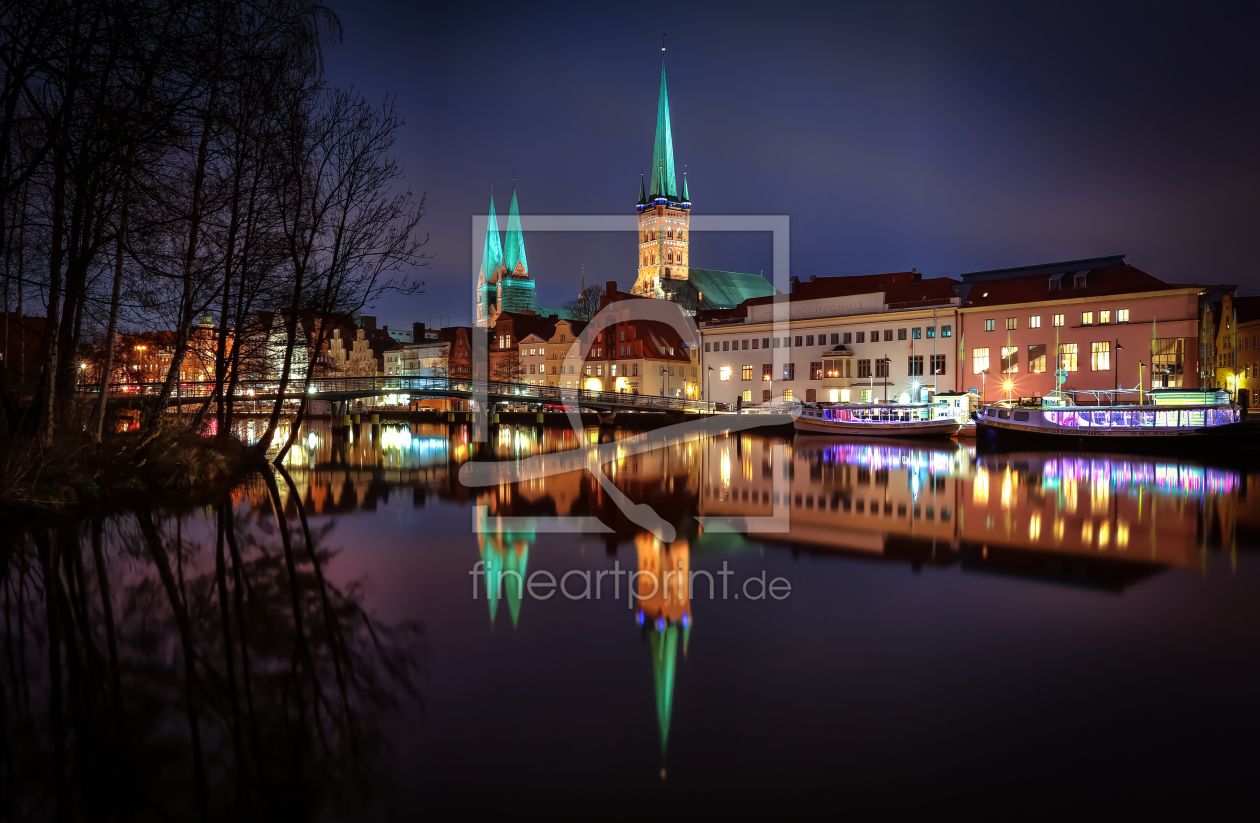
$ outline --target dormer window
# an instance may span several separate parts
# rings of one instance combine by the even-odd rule
[[[1062,291],[1062,283],[1063,273],[1058,273],[1051,276],[1049,280],[1049,291]]]
[[[1074,289],[1086,288],[1087,282],[1086,284],[1087,272],[1077,272],[1074,276]]]

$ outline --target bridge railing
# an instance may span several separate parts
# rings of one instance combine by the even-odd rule
[[[304,393],[315,396],[326,394],[367,392],[381,395],[407,393],[474,395],[484,394],[501,403],[505,399],[564,406],[612,406],[650,411],[670,411],[711,412],[730,410],[728,405],[687,398],[534,385],[507,381],[477,381],[461,378],[400,376],[396,377],[340,377],[290,381],[285,397],[296,400]],[[238,402],[273,399],[279,388],[278,380],[242,381],[237,384],[232,398]],[[146,397],[160,394],[162,383],[116,383],[110,386],[111,395],[119,397]],[[171,399],[204,398],[213,391],[214,382],[180,382],[172,392]]]

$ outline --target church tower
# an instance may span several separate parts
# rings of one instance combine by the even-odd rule
[[[501,243],[493,197],[491,203],[476,292],[477,312],[476,324],[481,327],[492,327],[500,311],[536,311],[535,283],[529,273],[516,190],[514,186],[509,211],[506,241]]]
[[[639,238],[638,274],[632,293],[639,296],[664,297],[662,279],[688,280],[689,263],[689,234],[690,200],[685,173],[680,197],[678,191],[673,148],[665,70],[662,62],[656,129],[651,172],[650,188],[646,188],[641,174],[640,196],[637,206]]]
[[[477,311],[476,326],[489,327],[492,323],[493,310],[497,304],[497,282],[503,268],[503,251],[499,233],[497,217],[492,193],[482,259],[479,273],[476,293],[477,301]]]

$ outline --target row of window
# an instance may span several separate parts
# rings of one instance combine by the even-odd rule
[[[907,358],[907,376],[924,376],[925,357],[930,370],[927,374],[946,375],[946,355],[912,355]],[[869,359],[858,359],[858,378],[871,378],[872,362],[875,369],[874,377],[888,377],[890,370],[890,360],[883,358],[873,360]],[[851,363],[845,361],[832,367],[826,374],[827,377],[851,376]],[[809,367],[809,380],[819,380],[824,378],[823,362],[813,361]],[[782,363],[782,380],[790,381],[795,379],[795,363]],[[731,366],[721,366],[718,370],[720,382],[729,382],[734,371]],[[754,379],[754,367],[750,364],[743,364],[741,368],[741,380],[750,381]],[[773,364],[762,364],[761,381],[770,382],[773,378]],[[841,376],[841,369],[848,373]]]
[[[867,342],[867,331],[832,333],[828,344],[828,334],[787,336],[782,338],[756,338],[705,342],[705,352],[757,349],[762,348],[787,348],[862,343]],[[885,341],[893,341],[895,331],[897,340],[923,339],[925,331],[928,339],[936,337],[936,326],[892,329],[871,329],[870,334],[870,342],[879,342],[881,338]],[[952,325],[944,325],[940,327],[941,337],[946,338],[952,337]]]
[[[1171,338],[1153,340],[1151,362],[1156,373],[1181,374],[1184,366],[1184,345],[1182,339]],[[1090,367],[1092,371],[1107,371],[1112,369],[1112,343],[1108,341],[1090,343]],[[1079,370],[1080,347],[1078,343],[1062,343],[1058,345],[1056,369],[1074,372]],[[1047,345],[1027,345],[1026,361],[1028,373],[1043,373],[1047,371]],[[1001,374],[1019,373],[1019,346],[1005,346],[999,348]],[[987,347],[977,347],[972,350],[973,374],[980,375],[991,368],[991,349]]]
[[[751,489],[751,500],[749,489],[726,489],[711,488],[708,495],[714,499],[777,505],[790,503],[793,507],[847,512],[854,511],[860,514],[867,513],[867,500],[852,501],[836,492],[829,496],[797,493],[790,498],[764,490]],[[936,520],[936,507],[918,504],[897,503],[895,517]],[[869,505],[869,515],[876,516],[882,515],[891,517],[894,513],[894,504],[888,501],[870,500]],[[951,507],[941,507],[940,520],[946,522],[951,521]]]
[[[1130,309],[1120,309],[1115,311],[1115,324],[1127,324],[1130,319]],[[1109,310],[1097,311],[1098,325],[1107,325],[1112,323],[1113,312]],[[1095,325],[1095,312],[1091,311],[1081,312],[1081,326]],[[1028,318],[1028,328],[1032,329],[1041,328],[1043,318],[1039,315],[1033,315]],[[1006,317],[1006,330],[1017,330],[1019,326],[1018,317]],[[1054,314],[1052,319],[1055,327],[1065,327],[1065,314]],[[985,319],[985,331],[995,331],[996,325],[995,319]]]

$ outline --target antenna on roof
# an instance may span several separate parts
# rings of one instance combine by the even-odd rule
[[[662,45],[661,49],[662,53],[662,59],[664,58],[666,33],[661,33],[662,41]]]

